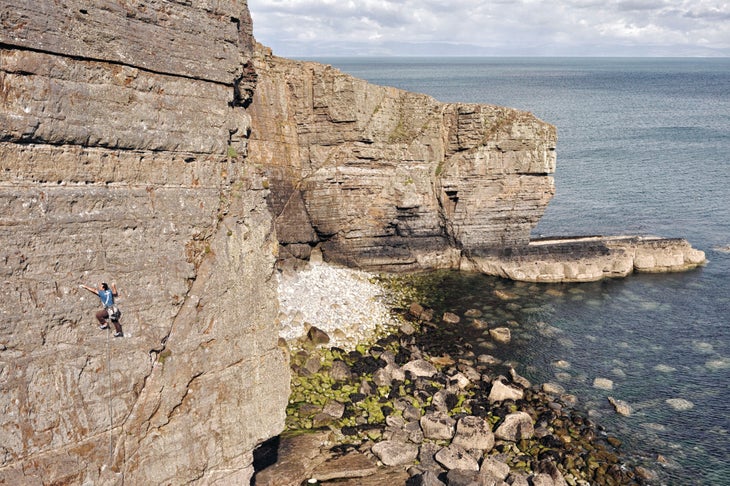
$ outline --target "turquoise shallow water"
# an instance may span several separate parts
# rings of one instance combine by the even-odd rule
[[[685,273],[662,275],[636,275],[626,279],[574,285],[525,285],[481,276],[449,274],[442,286],[444,306],[462,312],[469,308],[482,308],[496,324],[512,322],[514,340],[502,357],[518,361],[521,372],[535,381],[558,381],[598,418],[599,422],[622,437],[626,450],[662,471],[661,483],[730,485],[730,253],[721,250],[730,244],[730,59],[509,59],[332,58],[316,59],[372,82],[429,94],[440,100],[500,104],[529,111],[558,127],[556,195],[533,234],[549,236],[633,233],[687,238],[695,247],[705,251],[710,262],[706,267]],[[635,410],[631,417],[617,416],[606,400],[609,396],[629,402]],[[521,297],[508,303],[493,296],[495,286],[513,291]],[[593,387],[594,378],[612,379],[612,391]]]

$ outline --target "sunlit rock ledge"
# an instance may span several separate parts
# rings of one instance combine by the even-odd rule
[[[692,247],[685,239],[650,236],[586,236],[580,237],[535,239],[525,247],[496,254],[472,255],[462,259],[461,269],[480,272],[519,281],[552,283],[561,282],[587,282],[616,277],[624,277],[634,272],[673,272],[690,270],[706,263],[705,253]]]

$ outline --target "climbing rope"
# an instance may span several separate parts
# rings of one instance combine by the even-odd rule
[[[110,339],[111,329],[107,329],[107,370],[108,374],[109,396],[108,402],[109,424],[109,467],[112,467],[113,453],[113,427],[112,404],[112,391],[113,393],[112,384],[110,349]]]

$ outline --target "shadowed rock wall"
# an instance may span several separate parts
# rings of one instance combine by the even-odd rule
[[[259,48],[254,64],[259,78],[251,107],[252,133],[249,147],[251,159],[269,168],[272,178],[270,204],[276,217],[279,239],[288,254],[305,259],[312,246],[320,245],[327,260],[373,269],[402,270],[443,267],[458,267],[461,256],[528,244],[530,231],[540,218],[555,189],[551,175],[555,168],[556,129],[525,112],[488,105],[443,104],[428,96],[372,85],[321,64],[291,61],[273,56],[264,48]]]
[[[180,484],[192,481],[246,484],[252,472],[252,448],[282,430],[289,378],[286,360],[277,347],[277,297],[273,269],[277,244],[261,175],[244,163],[250,122],[245,110],[256,79],[251,69],[251,26],[246,1],[195,2],[139,1],[54,2],[9,0],[0,9],[0,305],[0,484]],[[118,283],[125,338],[115,339],[97,328],[93,315],[99,307],[98,297],[79,288],[80,283],[95,285],[102,280]]]

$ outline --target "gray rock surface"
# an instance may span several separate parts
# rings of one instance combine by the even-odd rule
[[[456,421],[444,412],[433,412],[426,414],[420,418],[420,423],[424,437],[428,439],[445,440],[451,440],[454,435],[454,429]]]
[[[276,241],[264,175],[243,163],[250,124],[244,105],[253,85],[250,68],[253,41],[247,3],[231,0],[211,3],[84,1],[59,2],[10,0],[0,5],[0,81],[3,87],[0,114],[0,259],[3,277],[0,283],[0,402],[1,484],[181,484],[196,479],[207,484],[246,484],[253,471],[252,451],[258,443],[282,431],[289,387],[287,357],[277,346],[277,300],[274,270]],[[101,280],[117,282],[125,338],[111,339],[95,325],[93,315],[100,306],[97,297],[79,288],[79,284],[97,285]]]
[[[378,458],[381,462],[387,466],[396,466],[410,464],[418,457],[418,448],[415,444],[386,440],[377,443],[372,447],[372,451]]]
[[[490,424],[485,419],[474,416],[467,416],[458,420],[456,427],[456,431],[452,443],[460,446],[466,449],[477,449],[484,452],[488,452],[493,448],[495,440]]]
[[[479,255],[469,260],[469,264],[462,263],[462,267],[515,280],[534,282],[582,282],[595,281],[605,278],[624,277],[634,272],[671,272],[682,271],[697,267],[706,262],[705,253],[694,248],[684,239],[649,236],[607,236],[536,240],[506,254]]]
[[[435,456],[436,461],[446,468],[448,470],[458,469],[462,470],[477,471],[479,470],[479,465],[476,459],[469,454],[467,450],[460,446],[453,443],[447,447],[441,449]]]
[[[480,467],[480,475],[485,476],[491,476],[500,480],[506,480],[510,472],[510,466],[493,457],[485,457]]]
[[[492,383],[492,387],[488,398],[490,402],[498,402],[506,400],[519,400],[524,396],[524,392],[520,389],[503,383],[500,379],[495,379]]]
[[[525,412],[519,411],[507,415],[502,423],[497,428],[494,432],[496,438],[504,440],[516,442],[522,439],[527,439],[532,437],[534,433],[534,426],[531,416]]]
[[[418,377],[431,377],[437,373],[436,367],[432,364],[422,359],[411,361],[402,366],[402,370],[405,372],[410,372],[413,376]]]
[[[437,475],[431,471],[424,471],[426,472],[419,473],[413,476],[409,479],[408,486],[446,486],[443,482],[439,480]]]

